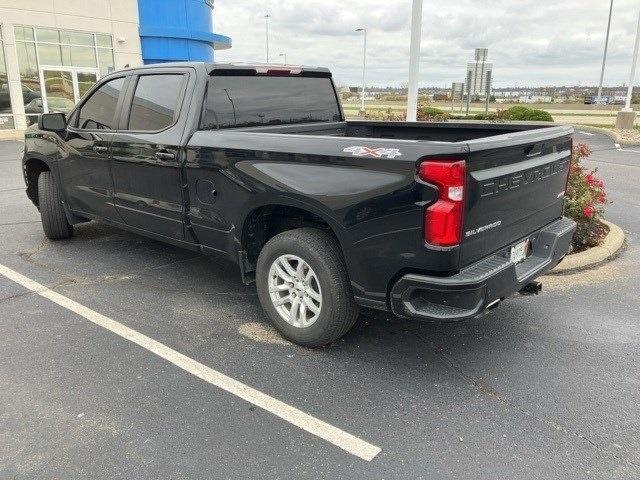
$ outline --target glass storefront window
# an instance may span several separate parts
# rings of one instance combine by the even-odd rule
[[[0,117],[0,129],[14,129],[15,127],[13,116],[9,115],[3,115],[1,116]]]
[[[32,27],[22,26],[15,26],[14,29],[15,35],[15,39],[18,41],[22,40],[29,41],[34,41],[34,33]]]
[[[40,65],[63,65],[62,60],[61,49],[60,45],[44,44],[38,44],[37,47]]]
[[[60,33],[61,43],[65,44],[93,46],[94,44],[93,34],[89,33],[68,31],[61,31]]]
[[[98,47],[105,47],[112,48],[112,39],[111,35],[103,34],[95,34],[96,39],[96,43]]]
[[[17,42],[16,46],[19,66],[20,74],[29,76],[38,74],[38,66],[35,48],[35,44],[29,43]]]
[[[10,94],[5,62],[3,41],[2,40],[2,31],[0,27],[0,129],[14,129],[14,122],[12,112]]]
[[[9,88],[6,69],[6,65],[4,55],[4,51],[1,36],[0,37],[0,114],[10,114],[12,113],[10,97]]]
[[[27,42],[16,42],[16,46],[21,82],[24,104],[26,113],[42,113],[43,111],[38,67],[35,44]]]
[[[38,44],[38,50],[39,60],[41,65],[69,66],[78,67],[97,67],[95,48],[91,47],[72,46],[62,45]]]
[[[73,77],[71,72],[63,71],[52,71],[44,70],[43,74],[45,85],[45,90],[49,112],[59,112],[66,113],[70,111],[75,104],[75,99],[73,85]]]
[[[71,55],[70,62],[68,65],[76,67],[90,67],[94,68],[97,67],[96,59],[96,55],[95,48],[89,47],[71,46],[70,49]]]
[[[115,63],[114,65],[113,51],[110,49],[98,48],[98,58],[99,70],[101,77],[109,73],[114,70]]]
[[[37,114],[43,113],[45,103],[50,111],[65,111],[96,82],[98,78],[113,71],[115,65],[114,60],[112,37],[108,34],[34,27],[26,25],[19,25],[14,27],[25,109],[28,125],[37,120]],[[0,86],[0,115],[2,110],[2,94]],[[45,84],[41,85],[40,78],[45,78]]]
[[[77,76],[78,92],[81,99],[87,91],[91,89],[91,88],[97,81],[97,77],[95,73],[78,72]]]
[[[59,43],[60,41],[59,31],[55,29],[39,28],[35,28],[36,36],[36,42],[44,42]]]
[[[61,46],[62,58],[62,65],[76,67],[86,67],[97,68],[95,48],[91,47],[69,46],[63,45]],[[41,64],[45,64],[44,63],[41,56]]]

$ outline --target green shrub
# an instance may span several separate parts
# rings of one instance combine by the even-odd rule
[[[417,111],[417,121],[445,121],[451,118],[451,114],[448,113],[440,109],[434,107],[424,106],[418,106]]]
[[[389,107],[384,110],[377,110],[367,111],[364,115],[364,119],[370,120],[387,121],[405,121],[406,115],[406,111],[394,111]]]
[[[537,109],[533,109],[523,106],[514,106],[504,110],[500,110],[495,114],[498,119],[517,121],[545,121],[552,122],[553,120],[552,116],[546,111]]]
[[[419,105],[417,109],[417,121],[445,121],[455,119],[468,119],[494,121],[508,121],[512,120],[529,121],[553,121],[551,116],[547,111],[533,109],[522,106],[515,106],[505,110],[500,110],[494,113],[478,113],[467,116],[449,113],[441,109],[425,105]],[[384,110],[377,110],[367,111],[363,118],[376,120],[404,121],[406,112],[403,110],[394,110],[388,108]]]
[[[515,106],[508,109],[503,109],[496,112],[468,114],[468,116],[460,115],[449,116],[449,118],[453,118],[494,121],[548,121],[550,122],[554,120],[549,113],[543,110],[533,109],[523,106]]]
[[[475,120],[497,120],[497,117],[495,113],[478,113],[466,118],[471,118]]]

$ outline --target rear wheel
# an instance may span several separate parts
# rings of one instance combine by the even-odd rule
[[[71,237],[73,233],[73,227],[68,222],[62,203],[62,196],[58,185],[50,171],[42,171],[38,178],[38,199],[42,225],[45,234],[49,239],[54,240],[65,239]]]
[[[346,268],[339,245],[333,236],[321,230],[310,228],[301,228],[280,233],[269,240],[260,253],[257,264],[256,277],[258,295],[262,306],[271,321],[282,335],[295,343],[309,347],[316,347],[325,345],[339,338],[349,331],[357,319],[358,310],[354,300]]]

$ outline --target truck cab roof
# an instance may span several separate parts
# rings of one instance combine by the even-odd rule
[[[187,61],[189,62],[177,62],[159,63],[127,68],[118,71],[132,71],[149,70],[165,68],[188,67],[203,68],[209,74],[215,71],[242,71],[253,70],[259,73],[267,74],[271,72],[284,72],[289,71],[292,73],[311,72],[324,74],[331,76],[330,70],[325,67],[270,63],[245,63],[241,62],[221,63]]]

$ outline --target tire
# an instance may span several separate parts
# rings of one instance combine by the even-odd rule
[[[258,296],[264,310],[272,323],[283,336],[296,344],[307,347],[319,347],[330,343],[341,337],[351,329],[358,317],[358,308],[354,300],[350,283],[340,247],[336,239],[328,233],[315,228],[301,228],[283,232],[270,239],[259,253],[256,270],[256,280]],[[296,313],[302,312],[304,303],[306,312],[301,315],[305,318],[300,323],[307,321],[306,316],[314,317],[309,325],[293,324],[290,317],[288,322],[279,311],[286,310],[288,304],[293,310],[293,304],[288,302],[280,308],[275,305],[270,288],[277,289],[285,287],[284,283],[277,286],[273,282],[282,281],[281,277],[272,269],[275,263],[283,261],[283,257],[293,265],[299,265],[295,259],[301,259],[308,268],[305,272],[309,285],[304,287],[304,282],[297,282],[301,290],[285,290],[281,292],[273,291],[274,295],[290,296],[297,293],[297,298],[302,298]],[[311,311],[311,304],[317,308],[319,303],[319,312]],[[314,299],[319,290],[321,303]]]
[[[38,193],[39,207],[43,229],[46,237],[52,240],[57,240],[70,238],[73,233],[73,227],[69,224],[63,207],[61,193],[58,185],[50,171],[42,171],[38,178]]]

